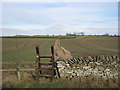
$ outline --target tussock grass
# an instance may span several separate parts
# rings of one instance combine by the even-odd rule
[[[39,80],[39,82],[38,82],[35,80],[34,80],[32,76],[27,76],[29,77],[24,77],[21,81],[17,81],[15,82],[9,81],[5,83],[4,83],[3,87],[6,88],[118,88],[118,79],[113,78],[115,79],[113,79],[98,77],[79,77],[67,78],[63,78],[59,79],[55,78],[52,80],[48,79],[50,78],[41,77]]]

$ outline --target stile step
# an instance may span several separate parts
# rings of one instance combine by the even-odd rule
[[[40,58],[52,58],[52,56],[40,56]]]
[[[40,63],[40,65],[52,65],[52,63]]]
[[[38,76],[49,76],[47,77],[51,76],[55,76],[52,74],[41,74]]]
[[[51,70],[53,69],[49,67],[47,68],[39,68],[42,70]]]

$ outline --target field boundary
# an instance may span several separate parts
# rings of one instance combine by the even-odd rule
[[[39,37],[35,36],[22,36],[24,37],[20,36],[15,37],[17,36],[9,36],[7,37],[0,37],[1,38],[42,38],[55,39],[75,39],[77,37],[75,36],[39,36],[41,37],[37,36]]]
[[[70,51],[69,51],[63,47],[61,47],[60,42],[60,40],[58,38],[55,42],[54,46],[55,48],[55,60],[62,59],[68,59],[73,58],[73,57]]]

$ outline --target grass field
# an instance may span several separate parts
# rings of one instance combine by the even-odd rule
[[[3,44],[2,51],[2,61],[5,62],[16,62],[14,61],[19,60],[21,62],[34,62],[36,58],[36,56],[35,47],[38,46],[40,47],[40,51],[41,55],[49,55],[51,54],[50,49],[51,45],[53,45],[56,39],[33,38],[17,38],[17,41],[16,38],[3,38],[2,41],[2,46]],[[97,36],[99,37],[91,36],[84,36],[74,39],[61,39],[61,46],[65,48],[71,52],[73,56],[77,56],[77,57],[81,56],[96,55],[118,55],[118,37],[113,37]],[[18,46],[18,50],[17,48]]]
[[[76,39],[66,40],[61,40],[61,45],[71,52],[73,56],[79,56],[77,57],[81,56],[85,56],[92,55],[90,56],[99,55],[118,55],[118,37],[114,37],[100,36],[98,37],[94,36],[90,37],[92,36],[82,36],[84,37],[80,37]]]
[[[50,55],[51,53],[49,52],[51,52],[50,48],[52,44],[53,46],[55,39],[47,39],[31,38],[18,38],[17,40],[14,38],[3,38],[2,41],[2,57],[3,55],[2,60],[4,62],[16,62],[14,61],[19,60],[21,62],[34,62],[36,59],[36,54],[35,47],[38,46],[40,47],[40,51],[41,55]],[[18,46],[18,50],[17,48]]]

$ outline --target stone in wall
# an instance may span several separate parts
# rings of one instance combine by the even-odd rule
[[[119,66],[118,62],[120,61],[120,57],[116,56],[92,56],[94,57],[89,56],[87,57],[82,57],[74,58],[66,60],[57,61],[57,63],[59,70],[61,76],[68,77],[82,76],[86,77],[90,77],[97,76],[105,78],[118,78],[118,64]]]

